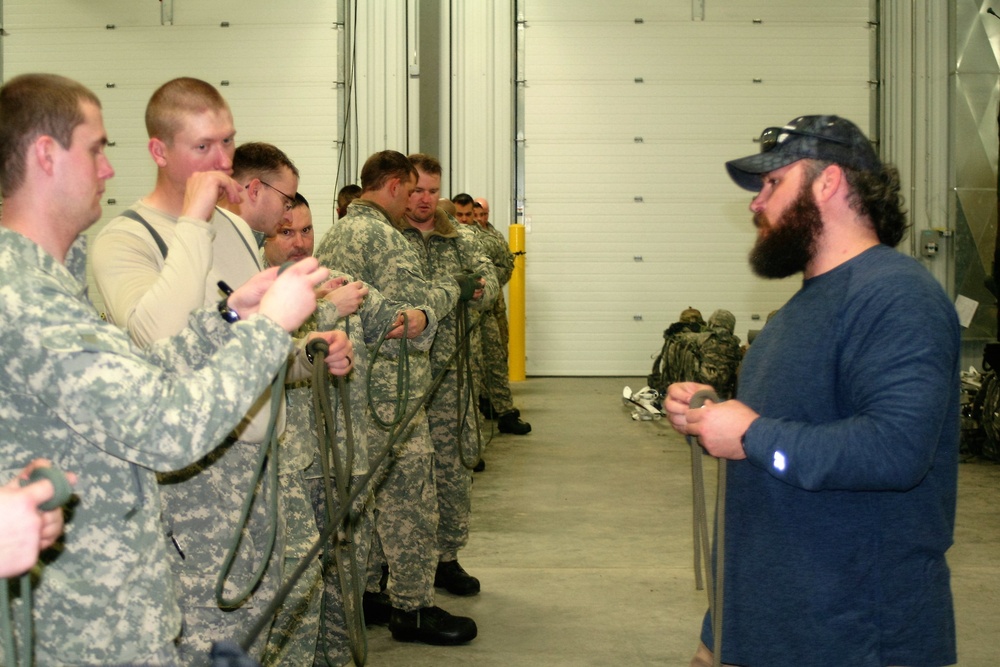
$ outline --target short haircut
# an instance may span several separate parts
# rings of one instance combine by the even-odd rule
[[[453,203],[458,206],[463,206],[474,205],[475,203],[473,199],[470,194],[464,193],[460,193],[452,198]]]
[[[288,156],[274,145],[262,142],[249,142],[241,145],[235,149],[232,163],[233,175],[234,180],[241,181],[246,177],[255,178],[266,181],[280,176],[282,168],[287,168],[297,178],[300,173]]]
[[[385,150],[374,154],[367,159],[361,171],[361,180],[362,192],[372,192],[380,190],[393,178],[397,178],[402,182],[418,178],[416,170],[407,157],[397,151]]]
[[[348,184],[341,188],[337,197],[337,207],[340,209],[344,209],[355,199],[361,194],[362,190],[361,186],[354,184]]]
[[[210,111],[229,110],[228,104],[215,87],[204,81],[189,77],[180,77],[167,82],[154,92],[146,108],[145,120],[148,136],[171,144],[182,125],[182,118],[187,115],[195,115]]]
[[[0,190],[5,195],[12,195],[23,185],[26,168],[26,155],[29,147],[39,136],[50,136],[67,150],[70,146],[74,129],[85,121],[81,102],[90,102],[100,109],[101,103],[94,93],[80,83],[65,77],[51,74],[25,74],[13,78],[0,88]]]
[[[426,174],[440,176],[444,172],[438,158],[422,153],[409,154],[408,158],[417,170]]]
[[[442,210],[452,217],[456,217],[456,209],[454,203],[450,199],[444,198],[440,198],[437,204],[437,208]]]
[[[294,199],[294,204],[293,209],[302,206],[308,209],[310,208],[309,202],[300,192],[296,192]]]

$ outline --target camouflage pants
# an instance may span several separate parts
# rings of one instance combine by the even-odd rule
[[[180,664],[176,648],[172,643],[154,652],[138,657],[131,661],[126,665],[121,665],[120,667],[131,667],[138,665],[145,667],[178,667]],[[110,665],[107,667],[119,667],[117,665]]]
[[[241,641],[273,598],[281,582],[285,542],[285,528],[280,497],[276,515],[272,516],[271,494],[277,493],[268,478],[269,461],[256,487],[250,485],[262,444],[229,440],[207,457],[181,471],[160,476],[160,489],[164,507],[164,524],[169,536],[167,552],[178,587],[178,598],[183,616],[182,631],[177,644],[181,663],[188,666],[205,662],[213,641],[227,639]],[[276,531],[274,547],[269,556],[262,578],[251,594],[236,608],[220,608],[215,598],[214,588],[238,521],[246,493],[253,493],[250,515],[242,531],[238,550],[224,587],[224,595],[232,597],[249,583],[251,575],[260,564],[273,525]],[[253,643],[250,654],[259,659],[267,638],[266,632]]]
[[[404,453],[390,457],[385,461],[388,465],[375,489],[374,529],[382,546],[385,560],[381,560],[374,549],[368,563],[369,590],[381,577],[383,565],[387,565],[390,573],[387,591],[393,606],[406,612],[433,605],[434,595],[433,581],[437,563],[436,533],[438,517],[437,500],[433,470],[433,454],[415,453]]]
[[[497,414],[506,414],[514,409],[513,398],[509,383],[508,352],[505,331],[501,331],[496,305],[493,310],[484,314],[480,330],[479,364],[482,370],[480,394],[486,396]],[[503,316],[504,329],[506,329],[505,309],[500,311]],[[502,296],[497,302],[502,302]]]
[[[439,516],[437,532],[437,554],[441,561],[456,560],[458,551],[468,543],[471,496],[472,471],[463,464],[463,456],[470,466],[478,460],[475,416],[474,412],[477,408],[474,401],[470,404],[469,392],[463,382],[463,395],[459,397],[458,380],[458,371],[448,370],[428,406],[428,420],[431,437],[435,449],[434,470]]]
[[[507,308],[502,288],[495,302],[492,311],[496,319],[501,341],[505,356],[509,351],[509,325],[507,313]]]
[[[350,520],[353,531],[353,543],[357,561],[352,564],[350,551],[344,543],[326,544],[322,558],[322,603],[319,612],[319,637],[309,661],[289,664],[314,665],[318,667],[338,666],[352,664],[352,640],[348,629],[354,619],[361,601],[358,596],[363,593],[368,555],[372,537],[372,514],[367,493],[362,493],[355,505],[357,512],[352,512]],[[328,516],[324,483],[322,479],[307,479],[316,524],[325,531]],[[345,586],[353,593],[345,606],[343,590]],[[336,496],[332,503],[334,513],[340,511],[340,504]],[[341,570],[347,578],[346,582],[341,580]],[[354,478],[351,486],[356,486],[358,479]]]
[[[322,570],[318,560],[313,560],[275,614],[270,633],[261,661],[266,667],[285,665],[309,665],[314,655],[320,622],[319,615],[323,589]],[[280,475],[285,514],[287,543],[284,564],[284,577],[288,578],[318,539],[319,535],[307,484],[300,471]]]

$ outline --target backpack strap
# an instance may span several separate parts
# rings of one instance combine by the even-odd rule
[[[155,230],[139,213],[132,209],[125,209],[120,215],[138,222],[144,226],[152,237],[160,251],[164,259],[166,259],[168,252],[167,246],[163,239]]]
[[[261,265],[259,253],[254,251],[231,217],[221,208],[217,206],[215,210],[227,220],[233,228],[237,235],[243,243],[246,249],[254,261],[258,269],[261,269]],[[257,232],[251,230],[256,239],[257,237]]]

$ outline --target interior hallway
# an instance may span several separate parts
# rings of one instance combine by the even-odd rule
[[[487,469],[475,477],[472,537],[459,562],[482,582],[482,594],[464,599],[439,591],[437,604],[453,613],[473,616],[480,636],[468,645],[445,648],[395,642],[384,627],[369,628],[369,666],[474,666],[687,665],[694,650],[708,597],[693,586],[690,455],[685,441],[664,422],[634,422],[620,398],[625,384],[637,390],[646,383],[639,378],[532,378],[514,385],[515,401],[534,430],[527,436],[497,435],[486,452]],[[958,625],[959,666],[995,667],[1000,655],[1000,465],[970,462],[960,467],[958,515],[955,544],[949,553]],[[714,500],[715,466],[705,465],[709,502]]]

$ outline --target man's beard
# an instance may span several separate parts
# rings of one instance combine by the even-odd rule
[[[409,221],[410,223],[423,224],[434,220],[435,216],[435,209],[431,209],[429,213],[425,215],[418,213],[418,211],[414,209],[408,209],[404,215]]]
[[[817,241],[822,229],[821,215],[813,197],[809,184],[805,184],[797,197],[773,224],[766,225],[767,229],[759,235],[757,240],[749,255],[749,260],[752,270],[759,276],[766,278],[784,278],[804,270],[815,254]],[[761,213],[756,213],[753,219],[759,230],[766,220]]]

